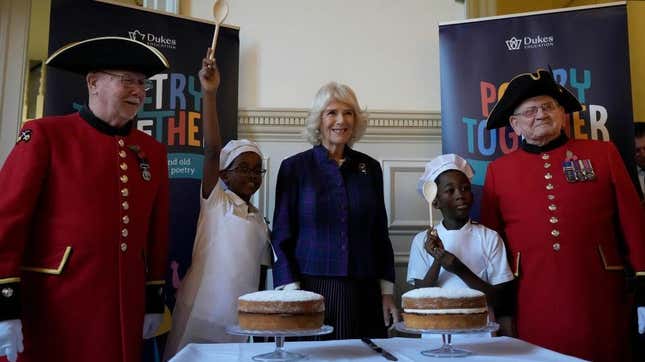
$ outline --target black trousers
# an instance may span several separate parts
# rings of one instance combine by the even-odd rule
[[[356,279],[344,277],[323,277],[302,275],[301,280],[301,289],[311,291],[322,295],[325,299],[325,324],[335,327],[333,333],[321,336],[319,340],[346,339],[355,339],[363,337],[374,338],[387,338],[387,329],[384,322],[382,307],[382,300],[379,279]]]

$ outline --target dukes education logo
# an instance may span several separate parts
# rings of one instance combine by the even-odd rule
[[[145,33],[137,29],[132,31],[128,31],[129,39],[136,40],[145,43],[156,48],[172,49],[176,49],[176,40],[172,38],[166,36],[149,33]]]
[[[514,51],[522,49],[542,48],[547,47],[551,47],[555,45],[555,37],[552,35],[524,35],[519,37],[515,36],[505,40],[506,48],[507,46],[508,51]]]
[[[514,36],[512,38],[505,41],[508,50],[519,50],[522,43],[522,41]]]

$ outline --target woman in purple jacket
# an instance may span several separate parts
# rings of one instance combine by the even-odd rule
[[[325,297],[325,324],[335,327],[330,339],[347,339],[365,337],[386,337],[388,324],[398,321],[398,313],[393,301],[394,262],[384,203],[382,170],[378,161],[349,147],[364,134],[367,126],[367,115],[360,109],[356,96],[350,87],[333,82],[323,86],[316,95],[307,122],[305,134],[313,148],[290,157],[282,162],[277,181],[272,241],[278,258],[273,270],[274,282],[278,289],[302,289],[319,293]]]

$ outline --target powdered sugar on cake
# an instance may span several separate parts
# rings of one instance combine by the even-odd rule
[[[413,298],[448,298],[452,299],[457,298],[469,298],[482,296],[486,295],[480,291],[472,289],[466,288],[447,288],[431,287],[429,288],[424,288],[414,289],[409,291],[402,295],[402,297]]]
[[[323,299],[321,295],[312,292],[301,290],[270,290],[262,291],[246,294],[240,297],[238,299],[242,301],[259,302],[287,302],[310,301],[314,301]]]

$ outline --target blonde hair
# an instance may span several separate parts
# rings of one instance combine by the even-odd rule
[[[332,101],[336,101],[344,103],[353,108],[355,120],[351,140],[348,142],[350,147],[363,136],[366,130],[368,121],[367,112],[361,110],[358,101],[354,92],[349,86],[335,82],[330,82],[321,87],[314,98],[313,103],[305,124],[304,137],[313,145],[321,145],[321,140],[320,127],[322,119],[322,114],[325,109]]]

